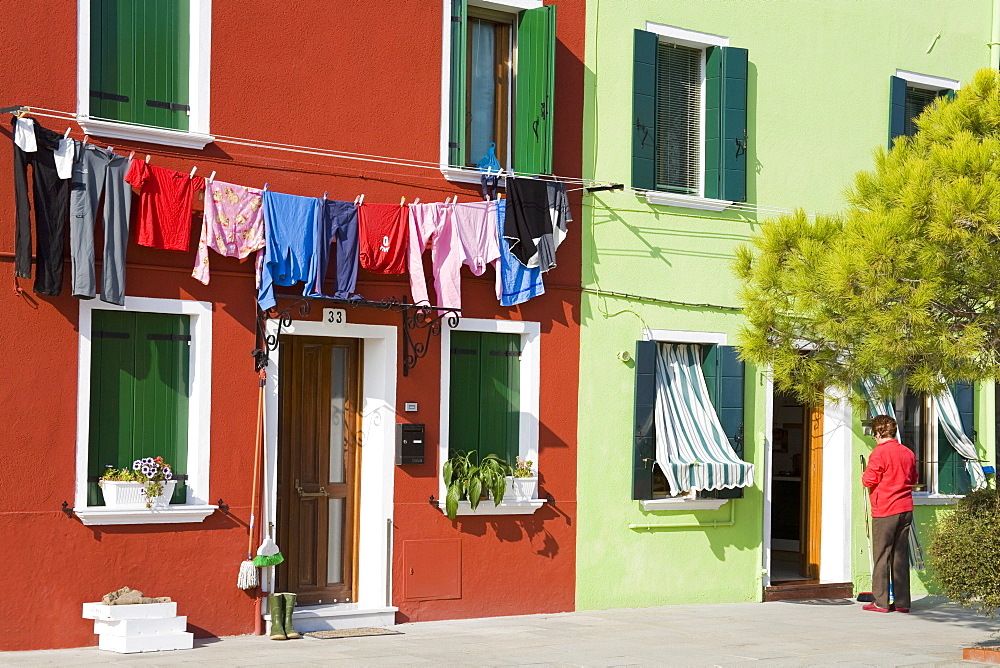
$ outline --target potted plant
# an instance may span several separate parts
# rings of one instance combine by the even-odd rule
[[[446,488],[446,496],[445,511],[450,520],[455,520],[460,500],[468,500],[472,509],[476,509],[484,495],[489,494],[497,506],[503,500],[507,485],[507,476],[513,472],[510,466],[505,460],[493,454],[489,454],[481,458],[477,464],[473,462],[473,453],[457,453],[444,463],[443,472]]]
[[[537,474],[533,469],[533,462],[517,457],[511,474],[507,479],[507,485],[509,489],[504,499],[508,500],[525,501],[537,498],[538,479]]]
[[[99,482],[107,508],[126,509],[164,507],[168,505],[176,485],[170,466],[160,456],[153,458],[149,457],[133,461],[132,470],[125,468],[119,470],[109,466]]]

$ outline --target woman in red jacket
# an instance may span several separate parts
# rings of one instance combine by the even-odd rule
[[[870,491],[872,520],[873,562],[872,582],[874,601],[864,606],[864,610],[879,612],[908,612],[911,604],[909,574],[909,533],[912,521],[912,487],[917,481],[915,454],[896,439],[897,422],[889,415],[878,415],[871,422],[877,444],[869,459],[868,465],[862,476],[862,482]],[[894,605],[889,604],[889,582],[893,585]]]

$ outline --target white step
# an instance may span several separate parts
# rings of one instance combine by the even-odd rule
[[[293,616],[293,624],[296,630],[301,633],[324,630],[337,630],[367,627],[387,628],[395,625],[395,613],[399,609],[393,606],[374,608],[362,608],[356,603],[306,606],[296,606]],[[270,633],[270,614],[266,611],[264,616],[267,623],[267,633]]]
[[[88,619],[119,620],[157,618],[168,618],[177,616],[177,602],[163,603],[120,605],[108,605],[98,602],[83,604],[83,617]]]
[[[173,650],[193,649],[193,633],[180,633],[165,635],[135,636],[116,636],[105,634],[99,636],[99,649],[123,653],[134,653]]]
[[[105,634],[113,636],[130,636],[172,635],[185,632],[187,628],[187,616],[176,616],[167,618],[158,618],[115,620],[95,620],[94,630],[95,634]]]

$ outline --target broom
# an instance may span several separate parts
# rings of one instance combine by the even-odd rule
[[[264,538],[257,550],[256,555],[253,559],[254,566],[263,568],[277,565],[284,561],[284,557],[282,556],[278,547],[271,536],[271,523],[266,523],[268,528],[265,533],[264,528],[267,516],[267,510],[264,506],[267,501],[266,493],[261,500],[261,514],[262,518],[261,529]],[[266,478],[266,460],[262,458],[261,466],[262,470],[262,478]]]
[[[872,546],[871,532],[869,514],[869,500],[868,496],[870,492],[866,486],[864,489],[864,511],[866,527],[866,533],[870,571],[870,583],[872,582],[874,569],[873,565]],[[874,602],[875,598],[871,591],[860,592],[856,600],[859,602]],[[863,473],[866,468],[866,461],[864,455],[860,455],[860,459]]]
[[[238,579],[238,588],[245,590],[249,590],[259,586],[259,580],[257,568],[252,558],[252,548],[254,537],[254,531],[256,523],[256,506],[259,490],[259,472],[261,460],[261,454],[263,447],[263,409],[266,372],[261,370],[259,378],[259,389],[255,451],[253,478],[253,485],[251,499],[251,510],[248,533],[248,546],[246,559],[241,562]]]

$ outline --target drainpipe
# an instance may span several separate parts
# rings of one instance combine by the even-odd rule
[[[997,69],[1000,68],[1000,0],[993,0],[992,7],[992,24],[990,44],[990,67]]]

